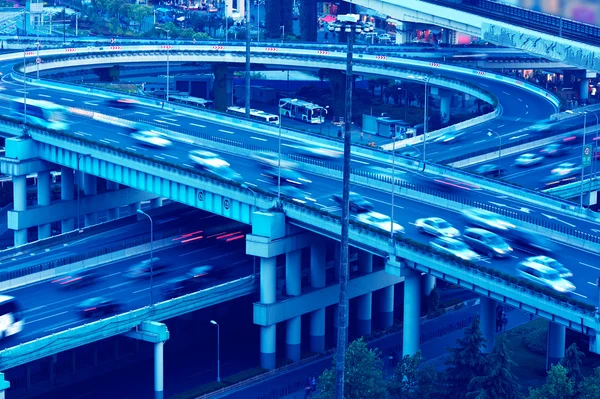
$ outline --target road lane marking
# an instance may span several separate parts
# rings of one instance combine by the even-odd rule
[[[200,128],[204,128],[207,126],[203,125],[189,122],[191,123],[188,123],[193,126],[200,127]]]
[[[351,159],[351,162],[354,162],[366,165],[370,165],[368,164],[370,163],[362,161],[353,159]]]
[[[159,159],[164,160],[165,158],[158,155],[155,155],[153,156]]]
[[[126,147],[127,150],[128,148],[128,150],[136,152],[137,150],[133,148],[129,147]]]
[[[174,159],[179,159],[178,157],[167,154],[161,153],[162,156]]]
[[[593,282],[589,282],[589,280],[587,283],[595,287],[597,287],[597,284]]]
[[[510,93],[505,92],[507,91],[502,91],[502,93],[508,96],[510,96]]]
[[[194,167],[188,164],[183,164],[183,166],[191,168],[195,168]]]
[[[136,114],[144,115],[145,116],[149,116],[149,114],[144,112],[139,111],[135,111]]]
[[[524,101],[520,98],[517,99],[521,102]]]
[[[62,312],[51,315],[37,319],[29,321],[28,321],[24,324],[31,324],[40,321],[48,319],[54,317],[62,315],[68,313],[68,311],[63,311],[65,312]]]
[[[472,144],[479,144],[487,141],[485,140],[479,140],[481,141],[477,141]],[[431,155],[431,154],[432,153],[428,154]]]
[[[591,265],[583,262],[580,262],[578,263],[584,266],[592,268],[596,270],[600,270],[600,268]]]
[[[257,184],[256,184],[249,182],[245,182],[243,183],[249,186],[257,187]]]
[[[71,325],[81,323],[81,320],[77,319],[74,319],[76,320],[65,324],[45,330],[44,332],[49,332],[64,328]]]
[[[110,274],[99,277],[97,278],[99,279],[103,279],[111,277],[117,275],[121,274],[121,272],[117,272]]]
[[[98,106],[98,104],[96,103],[88,102],[84,102],[84,104],[91,106]]]
[[[74,102],[74,100],[72,99],[64,98],[60,98],[61,100],[69,102]]]
[[[498,124],[497,129],[505,127],[505,124],[501,124],[503,125],[499,125]]]
[[[182,126],[179,124],[170,122],[159,119],[154,119],[155,122],[164,124],[171,125],[179,127]]]
[[[43,97],[50,98],[51,96],[43,94],[39,94],[40,97]]]
[[[513,140],[525,137],[529,135],[529,133],[525,133],[527,134],[517,135],[519,136],[514,136],[510,138],[509,139],[509,140]]]
[[[377,199],[369,197],[364,196],[365,199],[372,201],[379,202],[383,204],[391,206],[391,203]],[[400,205],[395,204],[394,206],[397,208],[404,209],[404,207]]]
[[[519,119],[518,117],[515,121],[517,122],[521,120],[520,116]]]
[[[106,138],[105,139],[105,140],[113,143],[119,144],[119,141],[114,140]]]
[[[229,134],[233,134],[235,133],[227,130],[219,129],[218,131],[224,133]]]
[[[253,136],[251,136],[251,138],[259,141],[267,141],[267,139],[257,137]]]
[[[139,293],[145,291],[149,290],[149,288],[144,288],[133,292],[133,294]]]
[[[575,295],[579,296],[583,298],[588,298],[587,296],[580,294],[576,292],[572,291],[571,293]]]
[[[176,121],[178,120],[170,118],[163,116],[161,116],[162,119],[174,122],[178,122]]]
[[[110,286],[109,287],[110,289],[114,289],[120,287],[131,284],[133,282],[129,281],[125,281],[127,282],[124,282]]]
[[[108,144],[109,144],[111,143],[107,140],[105,139],[101,139],[98,141]]]

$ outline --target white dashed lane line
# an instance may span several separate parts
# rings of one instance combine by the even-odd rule
[[[218,131],[224,133],[229,134],[233,134],[235,133],[227,130],[219,129]]]

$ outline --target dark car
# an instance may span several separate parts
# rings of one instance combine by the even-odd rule
[[[475,173],[479,174],[486,177],[495,177],[500,176],[502,172],[502,168],[499,168],[498,164],[484,164],[475,169]]]
[[[549,157],[557,157],[562,155],[568,150],[565,146],[560,143],[551,143],[545,147],[540,151],[544,156]]]
[[[365,199],[359,194],[354,192],[350,192],[349,197],[349,203],[350,211],[360,213],[369,211],[373,209],[373,205],[369,201]],[[343,202],[342,193],[338,194],[335,194],[330,198],[340,206],[342,206]]]
[[[173,298],[189,294],[196,291],[199,287],[198,281],[196,279],[185,276],[169,280],[164,287],[162,291],[163,295],[167,298]]]
[[[95,317],[99,315],[107,315],[114,314],[118,312],[122,309],[123,305],[113,300],[102,297],[96,297],[85,300],[77,305],[77,310],[80,315],[85,318],[90,318]]]
[[[124,99],[112,98],[106,100],[105,103],[107,106],[120,109],[130,109],[134,107],[136,103],[134,100]]]
[[[77,272],[62,276],[52,281],[52,284],[64,289],[71,289],[85,287],[95,283],[98,278],[98,274],[94,271],[90,270],[82,270]]]
[[[278,185],[279,174],[281,181],[281,185],[290,185],[301,186],[307,183],[311,182],[305,178],[304,178],[302,174],[294,170],[281,168],[280,175],[277,168],[266,168],[262,171],[261,175],[269,179],[269,183],[274,185]]]
[[[129,268],[124,274],[126,277],[135,279],[142,278],[149,278],[152,270],[153,275],[156,276],[162,274],[166,271],[167,266],[165,262],[161,261],[160,258],[155,257],[153,259],[152,266],[150,263],[150,259],[146,259],[139,262]]]
[[[490,258],[504,258],[510,256],[513,250],[499,235],[483,229],[475,228],[467,228],[463,234],[463,240],[473,249],[477,252],[487,255]]]
[[[505,238],[512,244],[512,246],[521,250],[535,255],[544,254],[548,255],[553,253],[556,249],[556,245],[551,241],[537,234],[518,228],[512,228],[514,229],[509,229],[502,233]]]

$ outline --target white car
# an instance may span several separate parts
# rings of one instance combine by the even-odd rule
[[[147,130],[136,130],[129,136],[138,141],[139,141],[145,145],[155,147],[162,148],[171,146],[172,142],[166,138],[165,138],[163,134],[155,131]]]
[[[577,288],[571,282],[561,277],[559,272],[557,270],[535,263],[525,261],[517,264],[517,271],[519,276],[526,279],[553,289],[561,293],[568,293],[572,292]]]
[[[526,153],[521,155],[515,159],[515,165],[518,166],[522,166],[524,167],[529,166],[533,166],[542,162],[544,158],[541,155],[529,153]]]
[[[376,212],[367,212],[356,215],[356,220],[374,227],[378,228],[387,232],[391,232],[392,226],[392,222],[390,217],[386,215]],[[393,229],[394,233],[404,233],[404,228],[400,225],[394,222],[393,225]]]
[[[480,259],[479,255],[468,247],[464,242],[451,238],[445,237],[444,237],[433,240],[430,245],[435,249],[441,252],[453,255],[459,258],[469,261],[475,261]]]
[[[293,169],[298,166],[295,162],[290,161],[283,156],[280,162],[278,153],[272,152],[274,153],[268,152],[257,152],[252,155],[252,158],[261,163],[276,168],[280,165],[282,169]]]
[[[544,266],[556,270],[562,278],[568,278],[573,277],[573,273],[569,270],[563,266],[563,264],[554,259],[547,256],[534,256],[525,259],[521,264],[526,265],[533,265]]]
[[[569,176],[577,173],[581,171],[581,166],[566,162],[560,164],[555,168],[551,171],[552,175],[556,177],[560,177]]]
[[[313,146],[300,146],[294,146],[292,151],[302,156],[306,156],[321,159],[339,159],[344,155],[341,151]]]
[[[463,216],[467,219],[470,224],[480,226],[480,227],[503,230],[514,229],[515,225],[506,220],[500,216],[492,212],[486,210],[475,208],[471,208],[462,211]]]
[[[460,140],[460,139],[464,138],[464,132],[448,132],[443,134],[439,137],[435,139],[435,142],[440,143],[452,143]]]
[[[193,150],[189,152],[189,159],[197,164],[202,167],[209,168],[217,168],[228,167],[231,165],[224,160],[217,154],[213,153],[209,151],[201,150]]]
[[[455,237],[460,236],[459,230],[455,228],[449,223],[443,219],[436,217],[432,217],[428,218],[424,218],[416,220],[415,225],[418,231],[422,233],[426,233],[438,236],[451,237]]]

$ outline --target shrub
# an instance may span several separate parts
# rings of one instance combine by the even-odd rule
[[[547,342],[547,329],[538,327],[530,332],[530,333],[524,336],[523,341],[526,348],[533,353],[540,354],[546,354],[547,348],[546,346]]]

